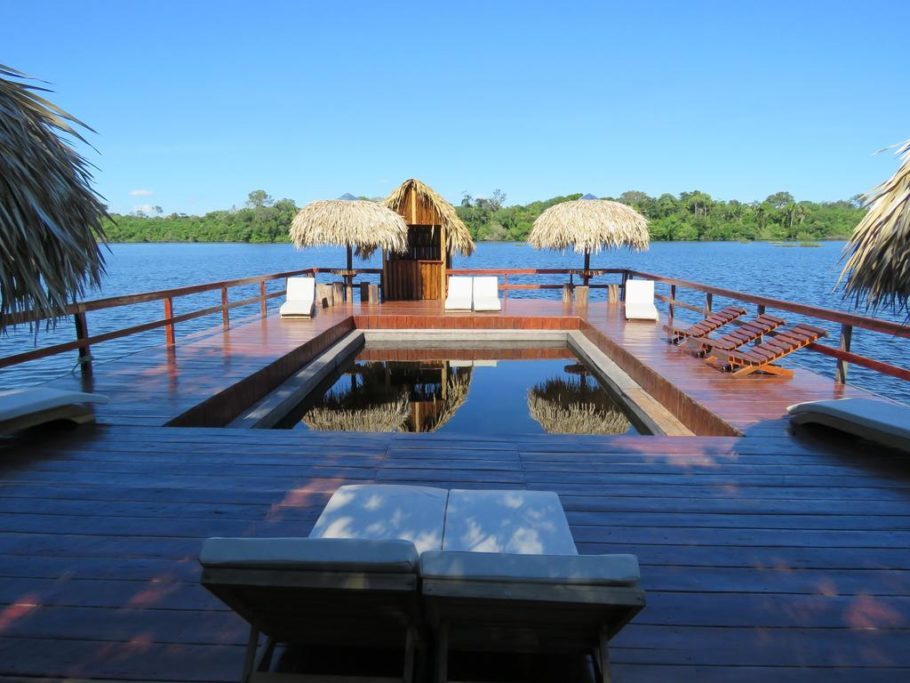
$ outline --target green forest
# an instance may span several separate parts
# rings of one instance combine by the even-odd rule
[[[785,240],[811,241],[847,238],[864,213],[859,198],[830,202],[797,201],[789,192],[778,192],[759,202],[748,202],[716,200],[706,193],[697,191],[653,197],[638,191],[627,191],[617,197],[606,197],[632,206],[649,220],[652,240],[674,241]],[[287,242],[289,226],[298,208],[291,199],[274,200],[262,189],[250,193],[243,208],[214,211],[201,216],[178,214],[165,215],[158,206],[150,213],[112,214],[105,227],[110,242],[237,242],[260,243]],[[545,209],[559,202],[581,198],[581,194],[556,197],[523,205],[505,205],[506,195],[497,189],[487,199],[464,195],[457,210],[477,241],[524,241],[534,221]]]

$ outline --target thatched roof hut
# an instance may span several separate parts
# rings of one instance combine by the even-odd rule
[[[347,250],[347,269],[352,269],[352,253],[355,248],[360,255],[367,256],[377,249],[400,251],[406,249],[408,228],[401,216],[382,205],[373,201],[340,199],[315,201],[302,208],[293,219],[289,235],[297,248],[333,245],[345,246]]]
[[[638,251],[646,250],[649,246],[649,236],[647,220],[633,208],[615,201],[595,199],[581,199],[560,203],[548,208],[535,220],[527,241],[536,248],[561,250],[572,247],[576,253],[584,253],[584,269],[587,273],[590,269],[590,255],[605,249],[628,247]],[[585,276],[584,280],[586,285],[589,277]]]
[[[59,315],[66,305],[84,296],[88,288],[99,285],[105,262],[97,241],[105,239],[102,224],[107,212],[101,200],[91,187],[92,176],[88,164],[59,134],[66,134],[84,142],[76,128],[86,126],[39,95],[43,89],[22,81],[27,77],[16,70],[0,65],[0,201],[0,327],[4,326],[9,315],[32,310],[42,317]]]
[[[409,225],[441,226],[445,236],[447,251],[450,255],[456,252],[469,257],[474,251],[475,245],[467,227],[458,216],[454,207],[431,188],[419,180],[411,178],[405,181],[384,200],[384,205],[403,216]]]
[[[910,139],[897,149],[903,162],[893,176],[866,195],[867,213],[855,230],[847,246],[848,258],[840,279],[845,282],[844,295],[853,298],[858,305],[863,304],[872,309],[884,306],[900,310],[910,308]]]
[[[626,433],[631,425],[630,421],[600,387],[589,388],[583,376],[577,381],[558,377],[535,386],[528,392],[528,407],[530,415],[547,433],[566,434],[592,434],[609,435]]]

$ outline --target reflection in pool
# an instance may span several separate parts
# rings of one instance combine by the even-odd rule
[[[624,412],[611,395],[575,356],[567,348],[559,357],[499,360],[431,359],[424,354],[414,353],[421,360],[401,360],[407,353],[399,351],[390,354],[394,359],[384,359],[375,349],[359,354],[286,416],[276,427],[322,431],[466,433],[485,435],[563,433],[568,434],[614,434],[637,433]]]

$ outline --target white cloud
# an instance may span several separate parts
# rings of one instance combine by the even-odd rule
[[[142,197],[154,195],[152,191],[147,189],[135,189],[129,191],[129,195],[135,197]]]
[[[133,207],[133,211],[137,213],[140,212],[146,214],[151,214],[155,212],[155,207],[150,204],[140,204],[142,205],[137,205]]]

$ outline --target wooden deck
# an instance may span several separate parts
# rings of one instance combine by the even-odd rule
[[[500,315],[444,314],[437,305],[407,304],[333,309],[311,321],[282,321],[274,317],[201,338],[170,353],[155,349],[96,369],[95,389],[116,399],[99,414],[103,424],[63,434],[43,434],[4,443],[0,470],[0,677],[232,682],[237,678],[245,632],[239,620],[198,585],[197,555],[203,538],[216,535],[305,536],[332,491],[348,482],[408,483],[455,487],[544,489],[559,492],[581,553],[628,552],[639,556],[649,605],[613,642],[616,681],[889,681],[910,680],[910,465],[904,457],[848,439],[831,440],[812,432],[790,433],[781,417],[787,403],[841,394],[834,382],[800,369],[792,379],[761,377],[732,380],[666,343],[654,324],[624,322],[616,309],[601,303],[577,312],[542,302],[509,300]],[[218,394],[232,401],[234,387],[252,374],[280,372],[308,342],[318,349],[325,334],[355,323],[362,327],[573,327],[585,332],[643,385],[648,384],[695,419],[708,412],[747,436],[497,438],[427,435],[366,435],[160,427]]]

